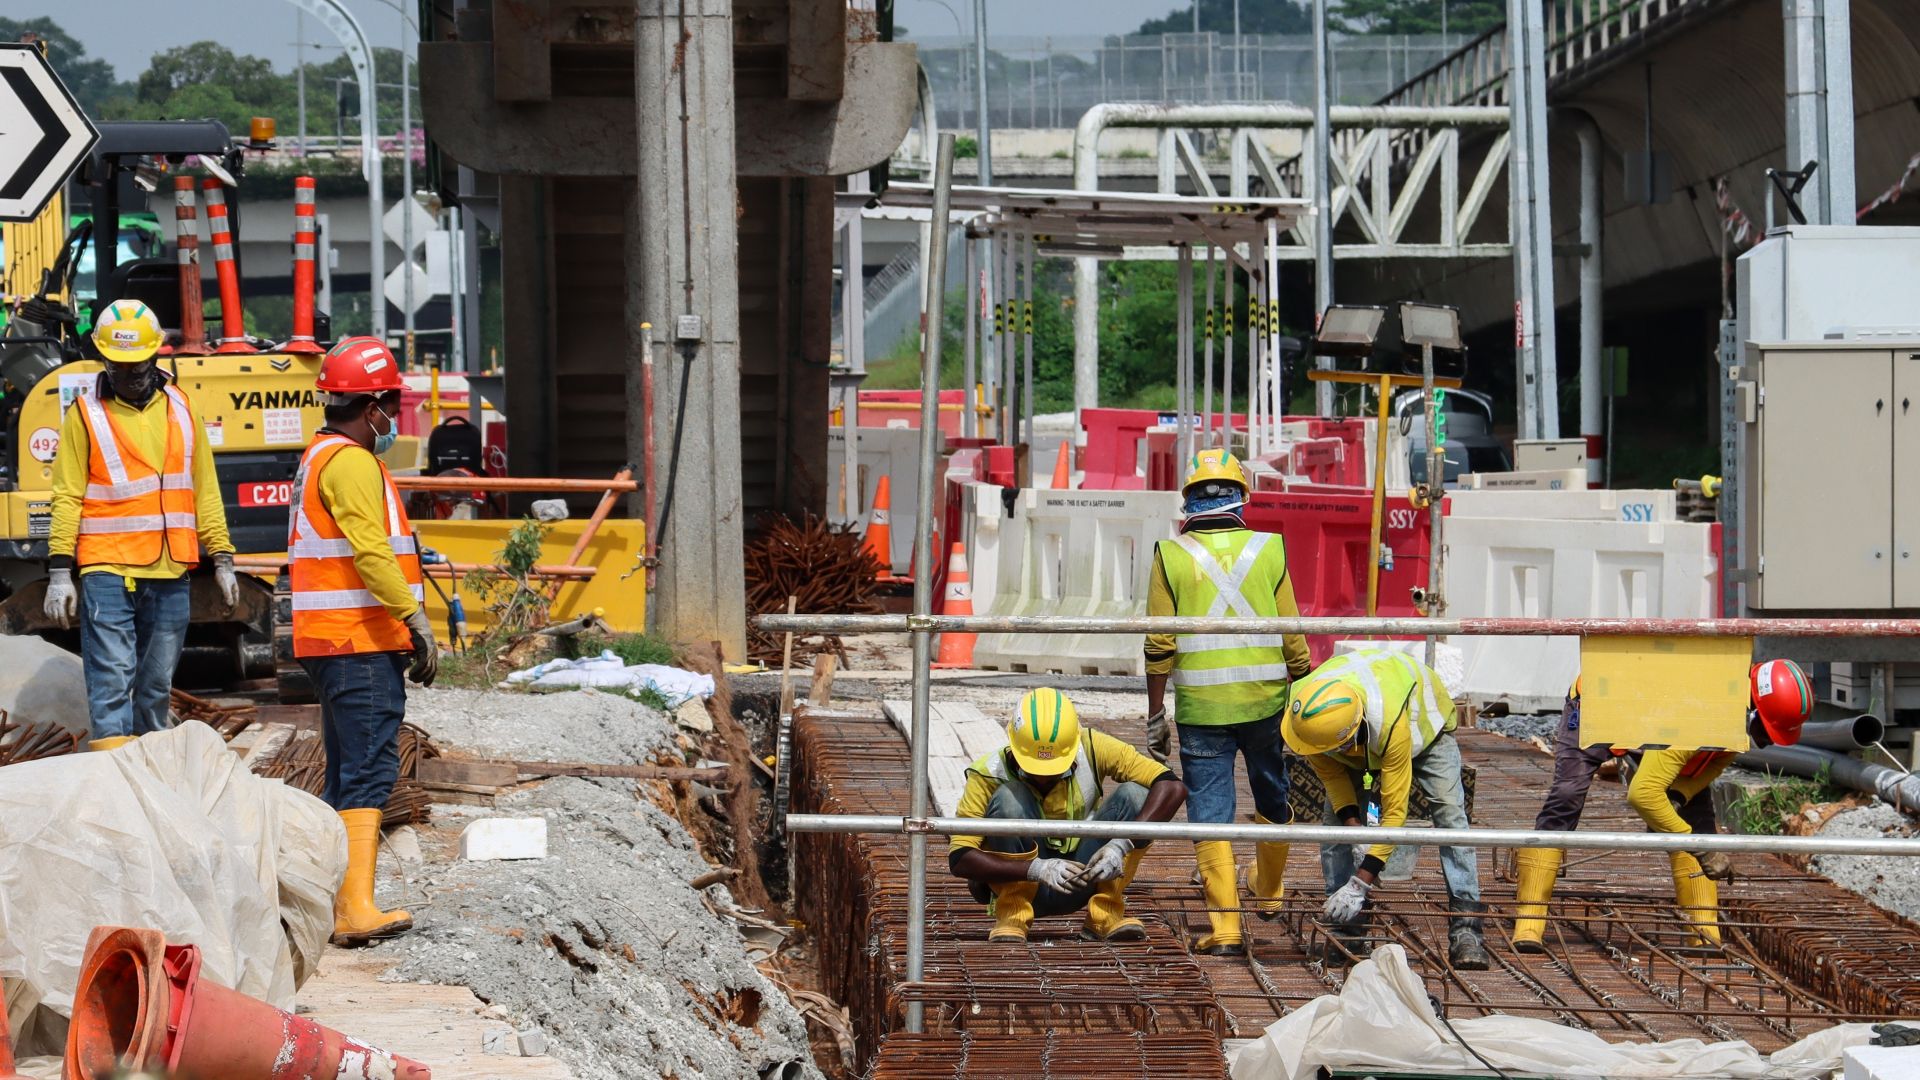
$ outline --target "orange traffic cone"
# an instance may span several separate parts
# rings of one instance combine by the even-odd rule
[[[890,501],[890,477],[882,475],[879,479],[862,547],[876,560],[879,568],[876,575],[879,580],[892,578],[891,563]]]
[[[430,1080],[429,1069],[202,977],[199,947],[167,945],[160,931],[101,926],[90,937],[75,998],[66,1051],[67,1077],[107,1076],[119,1068],[195,1077],[272,1077],[278,1080],[328,1080],[391,1077],[397,1080]]]
[[[1070,488],[1070,473],[1072,461],[1072,448],[1070,438],[1062,441],[1055,463],[1051,487],[1056,490],[1065,490]]]
[[[970,616],[974,614],[964,543],[956,542],[951,545],[946,590],[939,615],[947,616]],[[972,633],[946,632],[941,634],[937,658],[933,666],[937,668],[972,668],[976,635]]]

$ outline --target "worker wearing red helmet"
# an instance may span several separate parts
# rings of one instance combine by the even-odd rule
[[[362,944],[412,927],[406,911],[380,911],[373,898],[374,867],[383,811],[398,775],[398,731],[405,712],[405,678],[430,686],[439,653],[423,603],[423,578],[417,541],[390,475],[378,457],[394,443],[403,384],[394,355],[374,337],[354,337],[339,342],[325,355],[316,387],[326,393],[325,420],[304,453],[294,481],[288,540],[294,653],[310,676],[321,705],[327,765],[324,799],[338,811],[348,835],[349,868],[336,901],[335,943]]]
[[[1627,799],[1654,832],[1711,834],[1718,831],[1710,795],[1711,784],[1737,755],[1733,752],[1673,748],[1626,753],[1623,764],[1631,769]],[[1750,704],[1747,720],[1748,736],[1756,747],[1795,745],[1812,710],[1813,694],[1804,672],[1793,661],[1781,659],[1755,664],[1750,670]],[[1564,723],[1557,742],[1554,781],[1535,828],[1568,832],[1576,827],[1594,772],[1614,752],[1604,746],[1582,746],[1579,738],[1580,684],[1576,679],[1567,699]],[[1692,924],[1697,942],[1711,947],[1719,943],[1716,881],[1731,877],[1730,861],[1723,852],[1670,852],[1677,901]],[[1513,946],[1522,952],[1543,952],[1544,917],[1564,851],[1557,848],[1533,848],[1516,851],[1517,901]]]

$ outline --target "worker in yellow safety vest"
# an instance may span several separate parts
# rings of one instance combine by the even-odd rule
[[[1258,823],[1289,824],[1293,819],[1278,722],[1287,705],[1290,680],[1307,674],[1312,664],[1303,635],[1148,635],[1145,640],[1150,752],[1163,761],[1172,749],[1164,696],[1172,684],[1182,776],[1190,792],[1188,819],[1195,823],[1231,823],[1236,813],[1235,754],[1244,757]],[[1240,463],[1224,449],[1208,449],[1197,454],[1183,488],[1183,519],[1178,537],[1157,542],[1149,578],[1148,615],[1289,617],[1299,615],[1281,536],[1247,529],[1243,515],[1250,488]],[[1229,841],[1199,841],[1194,848],[1211,927],[1197,947],[1208,954],[1238,954],[1244,948],[1235,859]],[[1262,918],[1274,918],[1280,912],[1288,844],[1260,842],[1247,884]]]
[[[1436,672],[1406,655],[1386,648],[1364,648],[1331,659],[1299,683],[1282,729],[1287,746],[1308,759],[1326,790],[1326,823],[1358,827],[1368,824],[1363,774],[1372,774],[1379,786],[1379,826],[1404,826],[1415,783],[1429,802],[1429,818],[1437,828],[1468,828],[1454,702]],[[1471,848],[1439,847],[1449,901],[1449,959],[1453,968],[1484,971],[1491,963],[1484,946],[1476,852]],[[1321,852],[1327,898],[1322,914],[1351,937],[1363,923],[1370,893],[1395,846],[1374,843],[1356,863],[1354,846],[1330,843]]]
[[[336,901],[335,943],[356,945],[412,927],[407,911],[381,911],[373,900],[374,869],[382,816],[398,774],[398,733],[406,705],[405,678],[430,686],[437,666],[438,648],[423,603],[423,576],[418,544],[394,483],[378,456],[394,443],[403,384],[393,354],[374,337],[354,337],[338,342],[325,356],[316,386],[327,395],[324,421],[302,457],[294,480],[288,539],[294,653],[309,674],[321,706],[327,768],[323,797],[340,815],[348,837],[348,869]]]
[[[1717,833],[1710,786],[1736,756],[1733,752],[1672,748],[1644,751],[1615,751],[1604,744],[1587,745],[1580,735],[1581,682],[1577,677],[1567,696],[1555,745],[1555,768],[1549,792],[1536,819],[1536,830],[1569,831],[1577,828],[1594,775],[1603,762],[1617,755],[1630,775],[1627,799],[1652,831],[1671,833]],[[1776,659],[1751,666],[1747,734],[1755,747],[1796,745],[1814,704],[1810,684],[1801,668],[1792,660]],[[1696,944],[1715,947],[1720,941],[1717,919],[1718,882],[1731,876],[1731,861],[1724,852],[1670,852],[1669,857],[1678,905],[1693,927]],[[1564,854],[1562,848],[1522,848],[1515,853],[1517,917],[1513,934],[1513,947],[1520,952],[1544,952],[1545,916]]]
[[[229,611],[239,599],[233,552],[210,446],[187,397],[154,362],[164,336],[158,319],[144,303],[123,299],[106,305],[91,336],[106,369],[73,399],[64,416],[53,464],[48,576],[42,612],[55,626],[68,627],[78,614],[93,750],[108,750],[170,725],[170,693],[192,613],[190,573],[199,563],[203,547],[212,560],[217,588]]]
[[[1186,788],[1168,769],[1125,742],[1081,724],[1074,703],[1057,689],[1043,688],[1025,694],[1008,726],[1008,746],[977,759],[969,768],[956,815],[963,818],[1122,822],[1170,820],[1186,799]],[[1124,838],[1092,839],[1075,837],[954,835],[950,840],[949,869],[967,882],[976,901],[991,902],[995,921],[989,941],[1023,943],[1034,918],[1086,911],[1080,935],[1088,940],[1127,941],[1144,939],[1144,924],[1126,915],[1124,896],[1150,841]]]

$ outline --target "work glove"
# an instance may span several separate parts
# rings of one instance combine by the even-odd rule
[[[1730,881],[1734,875],[1730,857],[1726,852],[1713,851],[1698,854],[1696,858],[1700,865],[1703,876],[1716,881]]]
[[[1889,1023],[1874,1025],[1872,1029],[1875,1035],[1871,1045],[1902,1047],[1920,1045],[1920,1028]]]
[[[1356,874],[1350,878],[1339,890],[1327,897],[1323,907],[1323,914],[1328,921],[1337,924],[1351,923],[1358,919],[1364,910],[1372,886]]]
[[[412,661],[408,674],[410,680],[423,686],[431,686],[436,675],[439,651],[426,610],[421,606],[405,620],[412,644]]]
[[[44,601],[44,615],[63,628],[70,627],[76,614],[77,598],[71,570],[67,568],[50,569]]]
[[[224,602],[229,612],[236,608],[238,597],[238,588],[232,553],[218,553],[213,556],[215,579]]]
[[[1082,866],[1070,859],[1041,857],[1034,860],[1027,865],[1026,878],[1059,892],[1072,892],[1078,887]]]
[[[1125,859],[1134,847],[1132,840],[1117,838],[1109,841],[1096,851],[1081,870],[1079,880],[1081,886],[1094,886],[1120,878],[1124,872]]]
[[[1148,753],[1157,761],[1163,763],[1167,762],[1172,748],[1172,737],[1171,728],[1164,709],[1152,713],[1147,719]]]

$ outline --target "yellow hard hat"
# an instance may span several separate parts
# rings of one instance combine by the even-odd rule
[[[1228,450],[1215,448],[1201,451],[1193,457],[1189,474],[1182,486],[1183,491],[1199,483],[1210,481],[1221,481],[1236,484],[1245,492],[1250,489],[1245,473],[1237,459]]]
[[[139,301],[123,299],[110,304],[102,311],[93,331],[93,342],[102,356],[109,361],[128,364],[145,362],[153,357],[163,343],[163,332],[159,320],[147,305]]]
[[[1024,695],[1007,729],[1010,746],[1016,762],[1022,771],[1037,776],[1058,776],[1073,768],[1082,731],[1073,702],[1057,689],[1040,688]]]
[[[1311,676],[1295,685],[1291,703],[1282,721],[1282,735],[1287,746],[1301,755],[1310,756],[1338,750],[1354,739],[1364,717],[1364,694],[1358,686],[1336,677],[1317,678]]]

